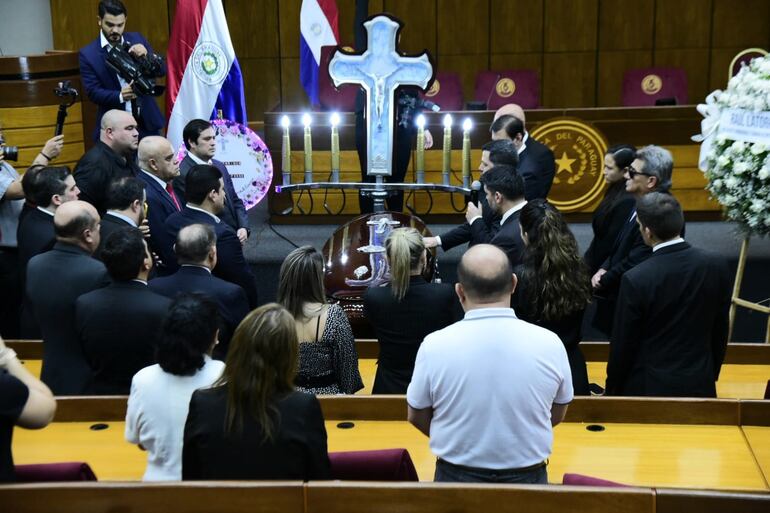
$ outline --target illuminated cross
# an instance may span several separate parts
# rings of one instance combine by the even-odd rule
[[[394,138],[394,120],[396,109],[394,102],[394,92],[400,85],[413,85],[425,90],[433,75],[433,67],[426,52],[414,58],[403,56],[396,51],[396,40],[402,23],[386,15],[377,15],[364,23],[368,36],[367,50],[361,54],[349,54],[336,51],[329,65],[329,73],[336,87],[346,83],[358,84],[365,90],[367,97],[367,175],[388,176],[392,174],[392,154]]]

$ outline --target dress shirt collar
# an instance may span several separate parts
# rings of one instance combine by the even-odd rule
[[[140,170],[156,182],[164,189],[166,189],[167,183],[162,180],[155,175],[143,169]]]
[[[500,225],[502,226],[510,216],[520,210],[526,205],[527,201],[521,201],[521,202],[517,204],[504,213],[501,218]]]
[[[102,31],[101,30],[99,31],[100,35],[100,44],[103,49],[110,44],[106,37],[104,35]],[[121,36],[120,44],[122,45],[125,43],[125,39]]]
[[[652,252],[656,252],[658,250],[666,247],[671,246],[685,242],[683,238],[681,237],[677,237],[677,238],[664,242],[654,245],[652,249]]]
[[[38,206],[36,208],[40,211],[52,217],[54,217],[54,213],[42,207]]]
[[[528,140],[529,136],[527,131],[525,131],[522,140],[522,144],[517,150],[517,154],[520,155],[526,148],[526,143]]]
[[[139,283],[146,286],[148,285],[148,282],[146,280],[142,280],[137,278],[129,281]]]
[[[191,264],[183,264],[179,267],[187,267],[204,269],[205,270],[210,274],[212,273],[211,269],[203,265]]]
[[[516,318],[513,308],[495,307],[490,307],[488,308],[478,308],[471,310],[465,312],[464,320],[468,320],[481,319],[491,317],[507,317]]]
[[[190,151],[188,151],[187,154],[196,164],[200,165],[207,164],[211,166],[212,162],[211,160],[207,161],[203,161],[203,160],[199,158]]]
[[[201,212],[202,212],[210,216],[214,219],[216,223],[220,223],[220,218],[214,214],[203,209],[199,207],[191,205],[190,203],[187,203],[187,208]]]
[[[119,212],[112,210],[108,210],[106,213],[122,220],[134,227],[138,227],[138,226],[134,220],[127,216]]]

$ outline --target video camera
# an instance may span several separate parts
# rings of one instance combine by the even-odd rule
[[[130,43],[112,46],[107,52],[106,62],[113,69],[127,82],[132,83],[135,92],[141,95],[160,96],[164,91],[165,87],[156,85],[153,79],[159,76],[163,65],[163,60],[160,56],[148,53],[142,57],[138,58],[129,53]]]
[[[399,95],[398,100],[398,105],[400,108],[400,114],[398,122],[399,125],[405,128],[411,125],[415,112],[419,110],[430,110],[434,112],[439,112],[440,108],[438,105],[430,101],[419,98],[415,93],[402,91]]]

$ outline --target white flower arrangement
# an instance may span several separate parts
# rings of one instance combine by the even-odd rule
[[[731,78],[725,91],[716,91],[707,100],[708,104],[699,109],[712,123],[711,137],[704,133],[710,145],[704,144],[705,153],[700,164],[708,181],[707,189],[725,208],[727,218],[738,223],[743,231],[752,235],[770,235],[770,146],[762,142],[752,142],[732,139],[719,131],[718,119],[727,109],[737,109],[767,114],[770,109],[770,56],[753,59],[748,65],[744,65],[737,75]],[[710,115],[704,113],[707,108]]]

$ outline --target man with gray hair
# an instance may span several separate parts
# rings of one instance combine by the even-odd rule
[[[179,294],[192,292],[201,293],[216,302],[223,322],[219,332],[219,344],[215,349],[214,356],[223,359],[227,352],[229,341],[238,325],[248,312],[248,302],[246,294],[240,286],[213,276],[210,272],[217,264],[217,240],[214,228],[207,224],[192,224],[182,228],[178,233],[174,249],[180,269],[170,276],[153,279],[149,283],[150,289],[172,299]]]
[[[607,395],[649,396],[716,397],[716,384],[727,344],[731,290],[731,282],[726,262],[717,256],[690,246],[681,236],[684,220],[681,207],[675,198],[668,194],[653,192],[640,197],[636,206],[638,229],[646,245],[652,248],[652,255],[645,261],[626,272],[622,277],[608,359],[606,391]]]
[[[435,481],[547,484],[546,462],[552,451],[553,427],[561,422],[573,397],[572,377],[565,349],[556,333],[518,319],[510,306],[510,298],[517,282],[507,255],[494,245],[480,244],[469,249],[463,256],[458,267],[458,280],[455,289],[465,313],[464,319],[427,336],[418,351],[413,377],[407,391],[408,420],[430,438],[430,446],[437,458]]]
[[[637,213],[634,209],[621,231],[610,255],[591,279],[592,286],[598,299],[596,313],[592,325],[607,335],[611,335],[614,318],[615,306],[623,274],[648,258],[652,252],[645,243],[637,227]],[[651,192],[669,193],[672,182],[673,160],[670,152],[662,147],[651,145],[638,150],[635,159],[629,167],[625,169],[626,191],[639,198]]]

